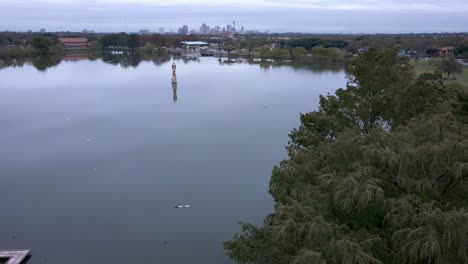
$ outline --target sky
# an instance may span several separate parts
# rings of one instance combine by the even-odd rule
[[[166,31],[173,31],[185,24],[191,29],[198,29],[203,22],[212,26],[219,25],[223,27],[235,20],[239,29],[242,25],[247,30],[256,30],[274,32],[335,33],[413,33],[468,32],[468,0],[282,0],[199,0],[195,1],[183,0],[0,0],[0,30],[21,31],[45,29],[49,31],[79,31],[86,29],[98,32],[135,32],[141,29],[148,29],[156,33],[163,26]]]

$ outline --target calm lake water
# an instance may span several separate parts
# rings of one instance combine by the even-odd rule
[[[188,61],[168,59],[149,61],[110,57],[94,60],[41,61],[14,67],[2,65],[0,77],[0,249],[31,248],[32,257],[28,264],[50,263],[59,264],[198,263],[232,263],[225,254],[221,244],[240,230],[239,221],[261,224],[266,215],[273,212],[273,200],[267,191],[272,167],[285,158],[289,132],[299,125],[299,113],[316,111],[320,94],[332,93],[345,85],[345,73],[340,67],[287,65],[277,66],[243,63],[225,63],[214,57]],[[171,83],[171,64],[177,63],[178,85],[174,88]],[[189,204],[190,208],[174,209],[177,204]]]

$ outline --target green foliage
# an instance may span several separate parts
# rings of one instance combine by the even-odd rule
[[[53,55],[49,55],[45,56],[41,56],[34,58],[33,57],[32,63],[35,68],[40,71],[45,71],[49,68],[53,67],[57,65],[61,62],[61,56]]]
[[[288,46],[292,48],[298,47],[302,47],[308,50],[312,49],[313,47],[318,46],[323,44],[321,40],[317,38],[305,38],[301,39],[297,39],[289,41]]]
[[[350,263],[468,263],[468,257],[468,182],[468,126],[466,122],[467,96],[459,90],[454,92],[443,85],[440,74],[425,73],[415,78],[414,69],[405,58],[398,57],[396,50],[372,50],[356,59],[348,79],[347,89],[338,89],[335,95],[321,96],[319,111],[301,115],[301,125],[290,134],[291,141],[288,150],[289,158],[274,168],[270,183],[270,192],[275,201],[275,213],[266,218],[262,227],[244,224],[242,232],[223,244],[232,259],[241,263]],[[451,105],[442,112],[442,105]]]
[[[287,60],[291,59],[291,53],[289,49],[277,48],[273,48],[273,49],[269,46],[265,45],[260,47],[255,48],[251,51],[251,55],[255,57],[259,57],[262,59]]]
[[[323,46],[327,48],[337,48],[341,49],[345,48],[348,44],[346,41],[338,39],[325,40],[317,38],[303,38],[299,39],[295,39],[288,42],[287,45],[288,46],[292,48],[298,47],[302,47],[308,50],[310,50],[315,47],[318,46]]]
[[[263,46],[254,48],[252,51],[254,54],[258,54],[259,55],[261,59],[265,59],[273,57],[272,56],[272,52],[270,46],[266,45]]]
[[[456,56],[462,58],[468,58],[468,45],[461,45],[455,49],[454,54]]]
[[[439,49],[432,47],[428,48],[425,51],[426,54],[432,57],[433,56],[437,56],[439,51]]]
[[[454,109],[455,107],[455,112],[459,118],[464,124],[468,124],[468,88],[462,86],[461,84],[457,83],[452,83],[448,85],[452,88],[455,93],[456,103],[453,104]]]
[[[228,45],[224,47],[224,50],[228,52],[228,53],[232,53],[231,52],[236,50],[236,47],[235,47],[231,45]]]
[[[139,35],[136,34],[132,34],[128,36],[127,43],[128,41],[128,46],[131,50],[135,50],[139,45]]]
[[[295,60],[300,60],[307,56],[307,50],[303,47],[296,47],[292,49],[292,55]]]
[[[99,41],[91,41],[90,45],[90,49],[95,51],[100,50],[103,48],[102,43]]]
[[[101,45],[103,48],[124,49],[129,49],[134,50],[139,46],[140,36],[136,34],[131,34],[131,35],[124,33],[121,33],[117,34],[113,34],[107,35],[101,38],[100,41]]]
[[[287,49],[274,48],[273,50],[272,48],[272,57],[273,59],[286,60],[291,59],[291,54],[289,50]]]
[[[143,52],[141,53],[148,55],[153,54],[156,49],[156,48],[153,44],[149,43],[146,43],[144,47],[143,47],[141,51]]]
[[[156,55],[160,56],[164,56],[167,55],[167,51],[168,52],[166,48],[160,47],[156,49]]]
[[[267,45],[271,42],[266,38],[247,38],[240,42],[240,48],[245,48],[249,50],[250,51],[256,47],[265,46],[263,45]]]
[[[54,44],[52,40],[50,38],[44,37],[35,37],[32,41],[31,43],[34,48],[41,54],[43,55],[47,55],[53,53],[53,52],[52,48]]]
[[[344,60],[343,52],[340,49],[336,48],[328,48],[321,46],[317,46],[313,48],[312,49],[312,58],[316,60],[328,60],[337,61]]]
[[[24,49],[22,49],[24,48],[20,46],[16,46],[11,49],[11,56],[16,58],[23,57],[24,57],[26,53]]]
[[[343,49],[349,45],[346,41],[342,40],[327,40],[329,41],[324,41],[322,45],[327,48],[334,48]]]
[[[12,47],[0,47],[0,58],[10,59],[11,58],[20,59],[18,58],[23,58],[35,55],[37,55],[37,52],[33,47],[29,46],[14,46]]]
[[[454,57],[452,56],[447,56],[445,57],[437,58],[432,61],[433,67],[437,70],[444,73],[447,73],[447,80],[450,76],[450,74],[455,73],[461,73],[462,71],[462,65],[456,61]]]

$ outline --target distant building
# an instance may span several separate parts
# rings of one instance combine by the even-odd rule
[[[88,48],[89,46],[89,44],[88,39],[84,38],[59,38],[59,42],[62,44],[64,48],[69,49],[77,49]]]
[[[205,47],[209,46],[209,44],[205,42],[199,41],[183,41],[185,42],[181,42],[183,47],[185,50],[194,51],[198,51],[201,47]]]
[[[138,31],[140,32],[138,33],[143,34],[150,34],[150,30],[146,29],[143,29]]]
[[[182,35],[188,35],[189,31],[188,27],[189,26],[186,25],[182,26],[180,29],[179,27],[178,33]]]
[[[366,52],[370,49],[367,47],[359,47],[358,49],[358,53],[359,53],[361,54]]]
[[[400,50],[400,52],[398,54],[399,56],[404,57],[412,58],[414,59],[418,57],[418,55],[417,51],[409,49],[402,49],[404,50]]]
[[[232,32],[232,26],[228,24],[226,28],[227,33],[228,32]]]
[[[221,29],[219,25],[218,25],[214,27],[214,33],[216,34],[220,34],[221,33]]]
[[[43,28],[41,28],[40,31],[40,33],[46,33],[46,30]]]
[[[165,32],[165,31],[164,27],[159,27],[159,32],[160,34],[164,34]]]
[[[443,47],[439,49],[439,56],[448,56],[453,55],[453,53],[456,48],[452,46],[445,46],[447,47]]]
[[[208,34],[209,32],[209,26],[207,26],[204,22],[200,28],[200,33],[203,34]]]

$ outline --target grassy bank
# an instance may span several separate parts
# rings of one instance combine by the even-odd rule
[[[416,73],[419,75],[419,74],[427,72],[434,72],[435,70],[433,66],[431,65],[430,60],[420,60],[416,61],[412,60],[411,64],[415,66]],[[456,82],[457,82],[468,88],[468,66],[463,66],[462,73],[457,73],[451,74],[458,80],[454,81],[447,81],[447,83]]]

